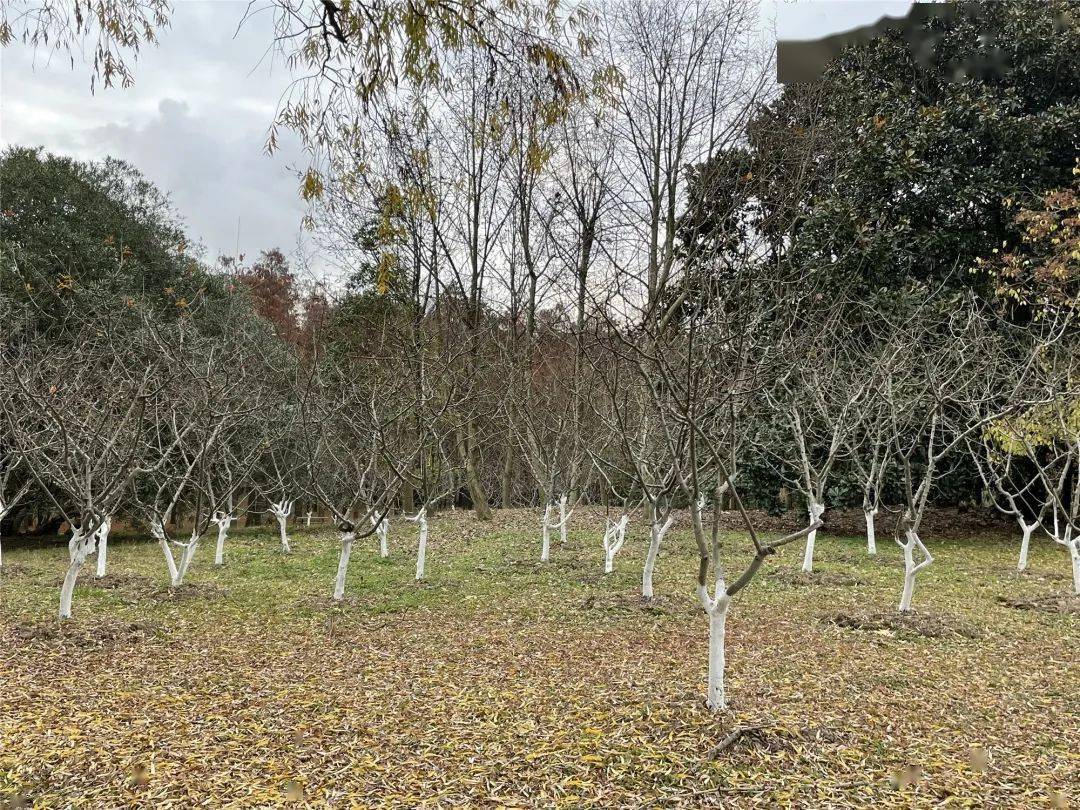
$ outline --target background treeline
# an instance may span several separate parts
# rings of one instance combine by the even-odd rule
[[[15,146],[3,154],[0,307],[7,360],[38,346],[84,385],[79,395],[90,402],[119,375],[157,361],[164,379],[184,373],[164,348],[190,350],[215,375],[245,380],[235,397],[261,403],[247,426],[272,444],[236,463],[251,510],[306,491],[298,481],[311,458],[302,410],[311,386],[349,368],[349,382],[399,393],[399,407],[431,408],[426,447],[402,452],[414,467],[394,486],[394,508],[454,502],[485,515],[489,507],[550,504],[562,493],[594,502],[623,503],[642,493],[632,472],[634,447],[618,439],[614,406],[632,377],[622,340],[658,345],[717,302],[717,291],[757,274],[777,280],[752,292],[779,301],[800,283],[797,329],[872,345],[882,321],[898,321],[928,301],[944,313],[973,298],[1002,325],[1038,325],[1076,300],[1076,162],[1080,149],[1080,31],[1075,1],[962,4],[955,15],[927,23],[938,35],[932,59],[918,59],[898,35],[847,52],[818,83],[773,90],[757,36],[757,7],[737,0],[685,4],[623,3],[597,19],[587,55],[574,57],[574,86],[555,86],[541,64],[497,62],[472,53],[452,54],[454,84],[404,92],[375,111],[362,138],[345,133],[302,184],[324,255],[348,280],[341,286],[308,284],[277,249],[209,262],[161,191],[120,160],[85,163]],[[787,463],[796,451],[782,398],[796,395],[778,376],[755,384],[741,412],[740,440],[728,449],[747,505],[776,509],[805,501]],[[932,503],[986,503],[988,486],[969,454],[956,454],[934,480]],[[823,496],[830,506],[864,502],[865,479],[846,445],[839,448]],[[2,526],[57,526],[63,493],[33,485]],[[101,366],[99,378],[83,375],[94,336],[99,354],[130,353],[126,372]],[[903,469],[893,458],[876,486],[887,503],[903,501]],[[2,436],[12,492],[30,477],[10,436]],[[413,375],[424,402],[409,407],[399,376]],[[194,489],[178,500],[180,512],[196,511]],[[815,367],[820,354],[792,359]]]

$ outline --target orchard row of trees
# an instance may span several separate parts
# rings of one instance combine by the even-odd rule
[[[1077,154],[1080,30],[1066,3],[1009,2],[941,20],[938,61],[916,60],[898,36],[847,53],[818,84],[771,91],[756,41],[756,5],[729,0],[685,5],[643,2],[617,6],[597,20],[579,57],[516,60],[466,48],[441,55],[454,81],[417,81],[365,111],[362,133],[351,116],[320,118],[322,163],[302,177],[324,250],[350,273],[349,289],[296,306],[279,256],[205,268],[157,191],[122,166],[83,166],[14,149],[4,159],[2,465],[5,510],[20,498],[46,499],[71,527],[70,565],[61,596],[61,617],[69,615],[74,581],[92,552],[103,567],[111,518],[133,518],[159,542],[173,584],[182,583],[203,537],[217,527],[218,559],[240,501],[257,491],[270,502],[287,552],[287,520],[298,501],[320,502],[338,523],[343,547],[334,596],[341,598],[353,544],[377,533],[385,550],[388,514],[400,510],[418,523],[417,578],[423,578],[428,518],[441,505],[466,502],[484,520],[492,505],[539,504],[536,554],[547,561],[582,499],[609,505],[603,561],[609,571],[638,513],[651,529],[641,588],[645,599],[676,508],[687,510],[700,564],[694,585],[710,623],[709,705],[723,707],[724,628],[729,605],[779,547],[801,541],[808,572],[826,510],[854,494],[866,514],[868,553],[876,551],[876,513],[888,505],[905,564],[899,609],[911,610],[918,573],[934,561],[919,532],[929,504],[966,470],[981,492],[1021,523],[1026,544],[1041,530],[1068,550],[1080,589],[1080,408],[1077,395]],[[780,481],[800,494],[808,512],[804,529],[777,540],[759,533],[750,506],[770,499]],[[748,564],[725,569],[719,513],[732,510],[743,519]],[[988,48],[1006,48],[1007,72],[957,79],[948,67]]]

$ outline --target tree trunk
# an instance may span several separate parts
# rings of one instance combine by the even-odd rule
[[[1033,533],[1039,524],[1035,523],[1029,525],[1020,519],[1020,525],[1022,529],[1022,539],[1017,567],[1018,571],[1023,572],[1028,568],[1029,562],[1029,555],[1030,541]]]
[[[549,501],[545,507],[543,518],[542,537],[541,562],[548,562],[550,558],[550,530],[551,526],[550,519],[550,515],[552,506]]]
[[[384,516],[377,528],[376,532],[379,539],[379,552],[381,558],[388,558],[389,554],[388,540],[389,522],[385,516]]]
[[[707,705],[712,711],[719,711],[726,708],[726,701],[724,677],[725,664],[726,620],[730,599],[724,598],[717,602],[716,606],[709,615],[709,659]]]
[[[109,534],[111,530],[111,518],[105,518],[98,530],[96,569],[95,575],[97,579],[104,577],[106,573],[108,541]]]
[[[337,571],[333,596],[334,601],[341,601],[344,597],[347,571],[353,545],[355,538],[355,533],[351,532],[343,532],[341,536],[342,544]]]
[[[171,582],[172,587],[177,587],[181,586],[192,561],[197,548],[199,537],[193,529],[192,534],[181,555],[180,563],[175,569],[175,573]]]
[[[175,584],[179,575],[177,566],[168,541],[163,531],[157,535],[159,544],[165,557],[169,574],[171,584]]]
[[[609,574],[613,572],[613,560],[623,545],[625,541],[628,516],[624,515],[617,521],[609,525],[605,532],[603,541],[605,556],[604,573]]]
[[[709,618],[709,645],[707,695],[707,707],[713,711],[720,711],[726,708],[726,700],[724,679],[726,632],[726,619],[731,600],[722,582],[717,582],[717,597],[709,598],[706,586],[699,584],[697,588],[699,599]]]
[[[287,535],[286,526],[287,516],[276,512],[275,514],[279,527],[280,540],[282,553],[291,553],[291,549]]]
[[[96,532],[85,536],[79,529],[73,528],[73,533],[69,545],[69,552],[70,562],[62,584],[59,611],[59,619],[62,620],[71,618],[71,607],[73,592],[79,572],[89,553],[94,549]]]
[[[814,529],[807,534],[802,569],[803,573],[812,573],[813,569],[814,548],[816,539],[817,529]],[[808,512],[811,524],[819,520],[825,511],[824,505],[811,498],[808,503]]]
[[[673,516],[669,514],[665,522],[661,524],[654,520],[651,525],[650,536],[650,543],[643,572],[642,585],[642,599],[653,599],[653,576],[656,562],[662,541],[672,522]]]
[[[1073,580],[1073,590],[1075,595],[1080,595],[1080,538],[1076,539],[1072,539],[1067,535],[1068,545],[1071,561]]]
[[[493,515],[492,510],[475,466],[475,462],[471,453],[466,463],[466,476],[471,498],[473,502],[473,506],[477,519],[486,521],[492,519]]]
[[[419,538],[417,558],[415,578],[418,582],[423,580],[425,576],[426,554],[426,548],[428,533],[428,523],[425,508],[420,511],[418,516],[419,530]]]
[[[215,553],[214,565],[219,567],[223,565],[223,557],[225,541],[232,521],[231,515],[222,518],[218,521],[216,521],[218,526]]]
[[[912,529],[907,529],[906,534],[906,541],[903,546],[905,569],[904,586],[899,608],[900,612],[910,612],[917,573],[932,563],[934,559],[918,537],[917,533]],[[916,564],[914,560],[914,553],[918,547],[925,556],[923,560]]]
[[[877,551],[876,546],[876,537],[875,518],[878,511],[876,508],[870,508],[864,505],[863,511],[866,525],[867,551],[868,555],[876,555]]]
[[[513,442],[508,440],[504,450],[504,460],[501,479],[501,509],[510,509],[512,505],[513,467]]]
[[[62,584],[59,611],[59,620],[71,619],[71,608],[73,592],[82,562],[72,559],[67,570]]]
[[[477,470],[475,461],[473,433],[475,429],[471,419],[466,427],[467,435],[458,430],[456,442],[458,453],[465,467],[466,480],[477,519],[485,521],[492,519],[492,511],[490,506]]]

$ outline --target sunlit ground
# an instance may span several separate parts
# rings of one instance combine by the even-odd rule
[[[729,620],[728,684],[732,710],[714,716],[704,706],[707,623],[691,597],[696,562],[688,533],[672,531],[657,567],[655,604],[643,607],[637,598],[647,533],[639,522],[617,559],[615,574],[603,577],[600,517],[575,514],[568,548],[554,547],[550,565],[539,565],[539,514],[513,511],[484,526],[462,512],[439,517],[432,525],[427,583],[413,583],[415,525],[394,522],[389,561],[378,560],[374,539],[354,551],[344,605],[330,602],[339,543],[331,532],[296,530],[292,555],[282,556],[270,530],[239,532],[228,542],[225,568],[212,567],[212,537],[200,549],[184,590],[170,594],[163,556],[155,544],[117,541],[110,545],[108,588],[95,586],[91,559],[76,590],[73,621],[59,629],[55,617],[66,546],[6,547],[0,585],[0,794],[39,806],[381,806],[915,806],[1076,807],[1080,792],[1080,615],[1013,609],[996,600],[1069,592],[1068,555],[1048,541],[1036,542],[1029,574],[1015,574],[1016,541],[932,542],[937,562],[920,577],[914,604],[936,638],[901,629],[846,629],[826,621],[840,614],[860,620],[895,609],[902,582],[900,551],[884,537],[877,560],[866,557],[861,539],[820,537],[817,581],[794,578],[802,548],[787,548],[737,600]]]

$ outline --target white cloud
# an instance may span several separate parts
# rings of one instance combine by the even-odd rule
[[[273,38],[271,16],[258,14],[236,32],[247,2],[177,2],[171,28],[161,33],[159,46],[144,49],[134,67],[135,87],[100,89],[90,94],[89,68],[77,61],[73,68],[65,56],[14,45],[3,50],[0,80],[0,144],[37,145],[82,159],[97,159],[109,154],[132,163],[169,195],[187,224],[192,238],[206,245],[208,258],[236,252],[239,222],[239,251],[251,256],[264,248],[279,247],[288,254],[296,251],[304,209],[293,169],[305,165],[298,141],[287,133],[279,135],[280,151],[267,157],[263,146],[280,97],[289,82],[289,74],[266,53]]]
[[[302,212],[295,176],[288,168],[306,165],[298,143],[283,132],[280,152],[269,158],[262,152],[266,133],[291,76],[272,52],[274,11],[265,3],[237,29],[249,8],[248,0],[177,0],[170,29],[161,33],[159,46],[144,48],[134,66],[134,88],[101,88],[90,94],[90,67],[77,61],[73,68],[65,55],[46,50],[34,53],[18,43],[0,51],[0,144],[42,145],[49,150],[88,160],[113,155],[134,164],[171,196],[196,240],[205,243],[209,257],[236,251],[238,219],[240,228],[239,250],[249,255],[272,246],[294,254],[299,237]],[[822,35],[874,20],[877,14],[907,6],[911,0],[874,0],[856,3],[761,0],[764,15],[775,15],[782,34]],[[312,257],[312,270],[325,273],[327,267]]]

